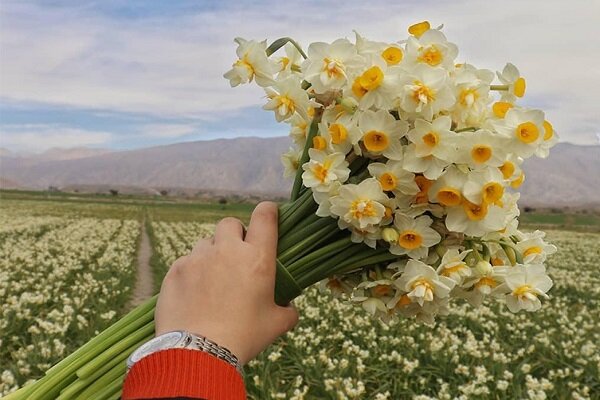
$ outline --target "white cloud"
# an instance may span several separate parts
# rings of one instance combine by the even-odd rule
[[[597,111],[597,91],[600,87],[600,26],[597,22],[600,6],[598,1],[574,0],[567,3],[562,0],[508,0],[493,2],[476,0],[400,2],[347,0],[328,2],[293,2],[267,1],[258,6],[240,2],[214,10],[175,16],[170,15],[147,18],[114,18],[91,12],[85,7],[62,8],[14,2],[2,6],[0,51],[3,55],[0,67],[0,96],[7,101],[40,103],[123,112],[136,112],[162,116],[211,119],[242,107],[256,105],[256,112],[264,112],[257,106],[263,102],[263,94],[258,88],[248,87],[231,89],[222,75],[230,66],[235,56],[234,36],[262,39],[292,36],[304,44],[319,40],[330,41],[340,36],[351,36],[353,27],[371,39],[390,41],[405,38],[408,24],[427,18],[435,24],[444,23],[447,36],[461,48],[460,58],[486,68],[501,69],[507,61],[514,62],[528,79],[529,105],[543,108],[564,140],[581,143],[595,143],[595,133],[600,121]]]
[[[170,138],[174,139],[189,135],[197,132],[197,128],[193,125],[183,124],[148,124],[139,128],[138,134],[143,137],[156,138]]]
[[[3,126],[0,132],[0,147],[8,148],[14,151],[21,152],[39,152],[47,149],[56,147],[67,148],[87,146],[101,146],[109,144],[113,138],[113,134],[108,132],[84,130],[58,125],[52,125],[30,124],[31,125]]]

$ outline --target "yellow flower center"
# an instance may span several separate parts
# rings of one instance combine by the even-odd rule
[[[328,174],[329,170],[331,166],[331,162],[327,159],[324,164],[319,164],[315,165],[312,169],[312,171],[316,178],[323,184]]]
[[[492,266],[502,266],[504,265],[504,261],[503,263],[502,259],[495,257],[497,258],[492,258],[490,261]]]
[[[424,279],[419,279],[414,282],[411,287],[412,291],[413,290],[419,286],[424,286],[427,292],[427,290],[429,290],[433,292],[433,286],[429,280],[422,278]]]
[[[463,89],[460,94],[459,99],[460,104],[464,106],[468,107],[472,106],[479,97],[479,94],[476,89],[470,88],[468,89]]]
[[[446,276],[450,276],[450,275],[463,269],[467,266],[466,265],[464,262],[463,262],[451,267],[447,267],[443,269],[442,274],[442,275]]]
[[[379,177],[379,181],[384,191],[390,191],[395,189],[397,185],[397,180],[396,176],[391,173],[387,172],[386,172]]]
[[[415,87],[413,89],[412,95],[412,99],[417,103],[421,103],[427,104],[435,99],[435,93],[428,87],[418,80],[414,82]]]
[[[373,130],[368,132],[367,132],[363,138],[363,142],[367,150],[374,152],[379,152],[383,151],[388,148],[389,144],[389,140],[387,135],[383,132]]]
[[[417,232],[412,230],[406,230],[401,232],[398,239],[398,244],[402,247],[410,250],[418,248],[422,245],[423,239],[421,235]]]
[[[388,285],[378,285],[370,289],[372,293],[372,294],[377,297],[387,296],[388,295],[392,292],[392,288]]]
[[[241,66],[245,67],[248,71],[250,76],[251,81],[255,74],[255,72],[253,65],[248,61],[248,56],[246,53],[243,57],[234,63],[234,66]]]
[[[326,284],[327,287],[331,289],[341,289],[342,287],[342,285],[339,279],[335,278],[331,279],[330,278]]]
[[[347,138],[347,130],[344,125],[336,123],[335,123],[331,125],[330,124],[329,130],[330,136],[331,134],[332,142],[335,144],[339,144],[344,142]]]
[[[430,147],[432,147],[436,146],[439,142],[439,135],[435,132],[431,131],[423,136],[422,139],[425,144]]]
[[[487,205],[484,203],[480,205],[472,203],[465,199],[462,203],[463,208],[468,218],[473,221],[478,221],[484,219],[486,216],[488,211],[487,209]]]
[[[396,303],[396,308],[398,308],[406,306],[412,303],[410,299],[407,294],[405,294],[401,296],[397,304]]]
[[[325,57],[323,60],[324,66],[323,64],[323,69],[327,74],[329,78],[338,79],[346,76],[343,66],[339,61],[330,59]]]
[[[488,286],[491,288],[493,288],[498,285],[497,284],[496,280],[490,277],[482,277],[475,285],[475,287]]]
[[[549,121],[545,120],[543,124],[544,130],[544,138],[543,136],[544,141],[550,140],[553,136],[553,127],[551,123]]]
[[[524,181],[525,177],[525,176],[524,172],[521,172],[520,176],[516,179],[511,182],[511,187],[515,189],[520,187]]]
[[[431,66],[436,66],[440,64],[443,60],[443,55],[441,51],[434,45],[430,45],[422,52],[418,59],[418,61],[425,63]]]
[[[526,294],[526,293],[530,293],[536,296],[537,296],[537,294],[530,285],[523,285],[518,287],[511,293],[515,296],[522,296]]]
[[[321,136],[316,136],[314,137],[313,138],[313,148],[314,148],[318,150],[324,150],[326,147],[326,140]]]
[[[474,161],[478,163],[483,163],[487,161],[491,158],[492,154],[492,149],[491,147],[487,145],[480,144],[474,146],[471,151],[471,156]]]
[[[357,77],[359,78],[356,78],[352,86],[352,91],[355,96],[359,98],[361,98],[369,91],[363,87],[360,82],[361,77]]]
[[[369,91],[374,90],[380,86],[383,81],[384,75],[381,69],[377,66],[373,66],[364,72],[359,79],[360,84],[365,90]]]
[[[385,206],[384,217],[387,218],[391,217],[393,212],[393,210],[389,207]]]
[[[502,166],[499,167],[499,168],[503,175],[504,179],[508,179],[513,175],[515,170],[515,166],[512,162],[508,161],[505,161]]]
[[[462,196],[459,190],[451,187],[442,187],[437,194],[438,202],[444,206],[456,206],[460,204],[462,200]]]
[[[513,104],[506,102],[497,102],[492,105],[492,110],[495,116],[499,118],[504,118],[509,109],[513,108],[514,106]]]
[[[515,81],[514,85],[513,90],[514,95],[518,97],[523,97],[525,93],[526,87],[526,82],[524,78],[520,77]]]
[[[527,249],[523,252],[523,256],[526,257],[532,254],[541,254],[542,252],[542,248],[538,246],[533,246]]]
[[[281,57],[280,61],[281,65],[282,65],[281,70],[285,70],[289,64],[290,63],[290,59],[287,57]]]
[[[417,194],[415,199],[415,203],[420,204],[426,203],[429,201],[428,194],[429,189],[433,185],[433,181],[430,180],[421,175],[417,175],[414,180],[420,190]]]
[[[387,48],[382,52],[382,56],[388,65],[395,65],[401,62],[403,58],[403,53],[401,49],[400,48],[391,46]]]
[[[539,130],[537,126],[532,122],[528,122],[530,121],[519,124],[515,132],[517,138],[524,143],[528,143],[527,144],[535,142],[539,136]]]
[[[424,33],[430,29],[430,23],[427,21],[423,21],[412,25],[408,28],[408,32],[418,38]]]
[[[496,202],[501,199],[504,193],[504,187],[500,184],[496,182],[490,182],[483,186],[482,190],[482,194],[483,202],[487,204],[491,204]]]
[[[363,199],[358,199],[351,203],[350,211],[352,215],[355,219],[359,220],[365,217],[371,217],[377,214],[373,201],[368,199],[367,200]]]

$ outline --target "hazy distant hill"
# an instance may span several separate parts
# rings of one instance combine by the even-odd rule
[[[290,143],[287,137],[273,138],[243,138],[190,142],[135,150],[95,154],[84,149],[63,153],[60,159],[45,159],[41,157],[16,157],[0,154],[0,176],[26,187],[46,188],[51,185],[61,187],[72,185],[125,185],[152,188],[162,187],[260,193],[287,195],[292,184],[282,176],[283,168],[279,159],[282,152],[286,151]],[[559,144],[552,151],[548,159],[532,158],[524,164],[527,177],[522,189],[521,205],[578,206],[600,203],[600,146],[580,146],[568,144]],[[74,159],[66,159],[68,154],[84,155]]]

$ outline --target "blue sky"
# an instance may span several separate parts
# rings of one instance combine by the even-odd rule
[[[241,136],[278,136],[287,134],[287,126],[275,123],[272,114],[261,110],[265,95],[256,87],[248,86],[232,89],[222,75],[235,59],[234,37],[274,40],[282,36],[292,36],[305,46],[314,41],[331,41],[338,37],[353,37],[352,28],[373,40],[393,41],[405,38],[407,25],[426,18],[436,25],[445,23],[444,33],[460,47],[459,58],[483,68],[500,70],[507,61],[516,64],[528,81],[528,96],[524,104],[544,109],[563,140],[583,144],[597,144],[600,133],[600,119],[596,98],[600,88],[600,31],[596,19],[600,12],[600,2],[587,0],[506,1],[459,0],[451,1],[416,0],[402,1],[234,1],[4,1],[0,10],[0,145],[15,151],[42,151],[51,147],[89,146],[122,149],[194,140]]]

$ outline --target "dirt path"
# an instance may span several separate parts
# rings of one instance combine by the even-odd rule
[[[137,266],[137,272],[136,281],[131,300],[128,308],[131,309],[142,303],[154,294],[153,275],[150,264],[150,259],[152,255],[152,249],[144,220],[141,225],[141,239],[138,251]]]

